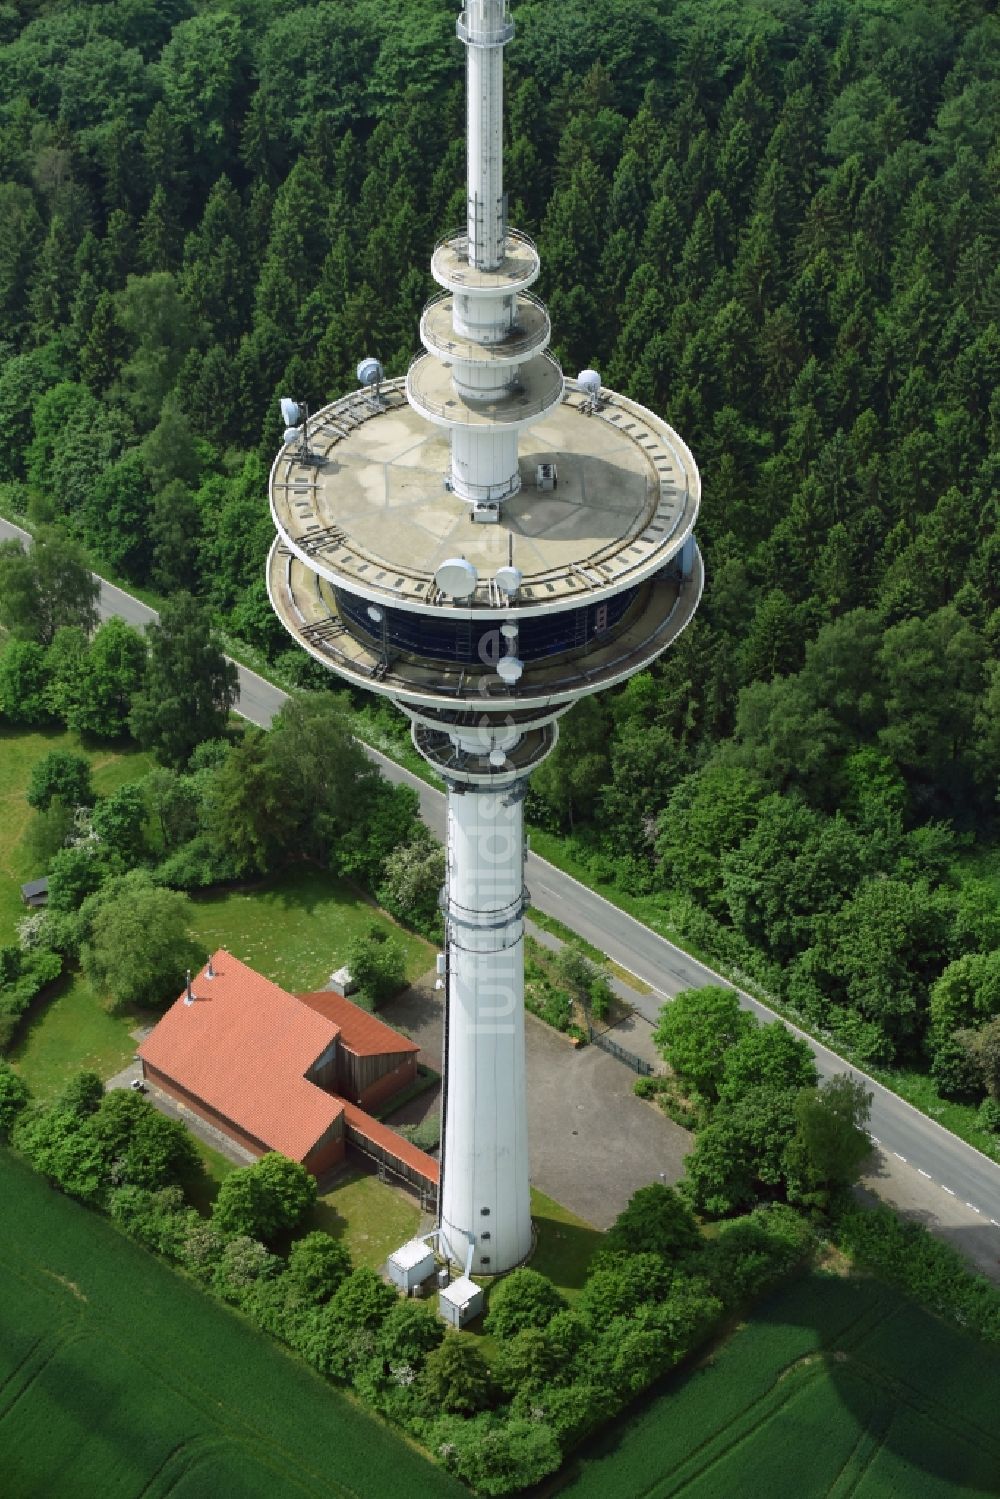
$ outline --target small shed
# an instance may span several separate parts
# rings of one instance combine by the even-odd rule
[[[347,967],[343,966],[330,975],[329,988],[332,992],[342,997],[346,997],[355,992],[357,987]]]
[[[439,1291],[438,1306],[439,1313],[445,1321],[458,1328],[462,1327],[479,1315],[483,1308],[484,1290],[463,1274]]]
[[[433,1274],[434,1266],[434,1252],[422,1239],[412,1239],[391,1254],[387,1261],[387,1272],[390,1280],[407,1294]]]
[[[30,908],[38,908],[47,906],[48,896],[48,881],[47,876],[23,883],[20,888],[23,903]]]

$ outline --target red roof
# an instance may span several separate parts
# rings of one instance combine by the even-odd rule
[[[439,1183],[440,1177],[439,1162],[412,1144],[394,1130],[378,1121],[354,1104],[345,1101],[343,1105],[345,1122],[382,1149],[391,1154],[434,1183]]]
[[[345,1103],[306,1079],[305,1074],[337,1037],[338,1025],[220,949],[212,957],[213,979],[202,968],[192,982],[195,1003],[187,1005],[183,993],[138,1048],[142,1059],[268,1148],[301,1161],[341,1114]]]
[[[340,1043],[355,1055],[368,1056],[418,1052],[420,1047],[385,1023],[334,991],[320,991],[298,995],[299,999],[307,1006],[334,1023],[340,1030]]]

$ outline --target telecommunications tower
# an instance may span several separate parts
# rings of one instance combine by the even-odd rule
[[[592,369],[569,380],[549,352],[550,324],[545,305],[529,292],[541,269],[535,244],[508,224],[502,159],[503,49],[515,32],[504,0],[469,0],[456,25],[467,54],[468,223],[436,244],[430,270],[441,292],[424,307],[419,334],[424,348],[403,379],[385,379],[373,358],[359,364],[360,389],[324,407],[297,428],[293,403],[282,404],[288,427],[269,482],[277,536],[268,560],[268,589],[275,612],[298,643],[343,679],[391,698],[411,718],[413,742],[448,787],[447,884],[441,896],[446,928],[446,992],[440,1247],[453,1262],[483,1276],[507,1271],[529,1256],[531,1244],[523,1018],[524,847],[522,807],[530,773],[555,746],[558,718],[582,697],[611,687],[646,667],[676,640],[697,609],[704,573],[692,532],[700,500],[699,470],[683,441],[662,418],[603,385]]]

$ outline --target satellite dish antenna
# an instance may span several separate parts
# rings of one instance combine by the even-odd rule
[[[518,682],[523,674],[523,662],[515,656],[504,656],[498,661],[496,667],[497,673],[505,684],[512,686]]]
[[[577,377],[577,383],[588,398],[591,412],[597,410],[600,398],[602,382],[600,374],[595,370],[588,368],[580,372]]]
[[[500,626],[501,633],[507,642],[516,642],[518,637],[518,627],[516,623],[510,622],[505,622]]]
[[[451,558],[444,561],[435,571],[435,583],[441,591],[456,599],[466,598],[474,593],[478,582],[478,574],[476,568],[464,558]]]
[[[367,610],[368,617],[376,624],[381,624],[384,619],[384,611],[379,607],[375,605],[370,605]]]
[[[291,444],[301,439],[302,435],[302,428],[295,426],[288,426],[284,432],[284,440],[285,444]]]
[[[282,418],[288,428],[296,427],[300,420],[301,413],[299,405],[292,399],[283,396],[279,401]],[[286,432],[286,441],[290,440]]]
[[[495,576],[495,581],[501,592],[512,598],[518,593],[522,580],[522,575],[519,569],[511,565],[500,567]]]
[[[366,357],[358,363],[356,373],[360,384],[372,391],[376,402],[380,402],[380,388],[384,375],[383,367],[380,361],[373,357]]]
[[[507,757],[504,749],[498,747],[491,750],[489,754],[489,761],[492,766],[499,768],[505,764]]]

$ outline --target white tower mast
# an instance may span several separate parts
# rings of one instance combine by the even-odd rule
[[[392,698],[412,718],[414,743],[448,786],[447,884],[442,896],[448,953],[440,1209],[441,1247],[455,1263],[479,1274],[505,1273],[528,1256],[531,1246],[524,1042],[524,850],[522,808],[530,774],[556,744],[558,717],[580,698],[629,678],[667,649],[695,613],[704,577],[692,533],[700,498],[698,468],[680,437],[657,415],[603,386],[595,371],[567,381],[547,349],[551,330],[546,307],[528,292],[541,267],[533,242],[507,225],[503,181],[503,48],[515,34],[504,0],[469,0],[456,29],[467,50],[468,224],[437,243],[430,268],[442,292],[426,306],[419,327],[424,349],[403,381],[384,381],[375,403],[362,390],[332,403],[308,423],[308,444],[291,428],[271,473],[270,498],[278,535],[267,566],[271,603],[296,641],[345,679]]]

